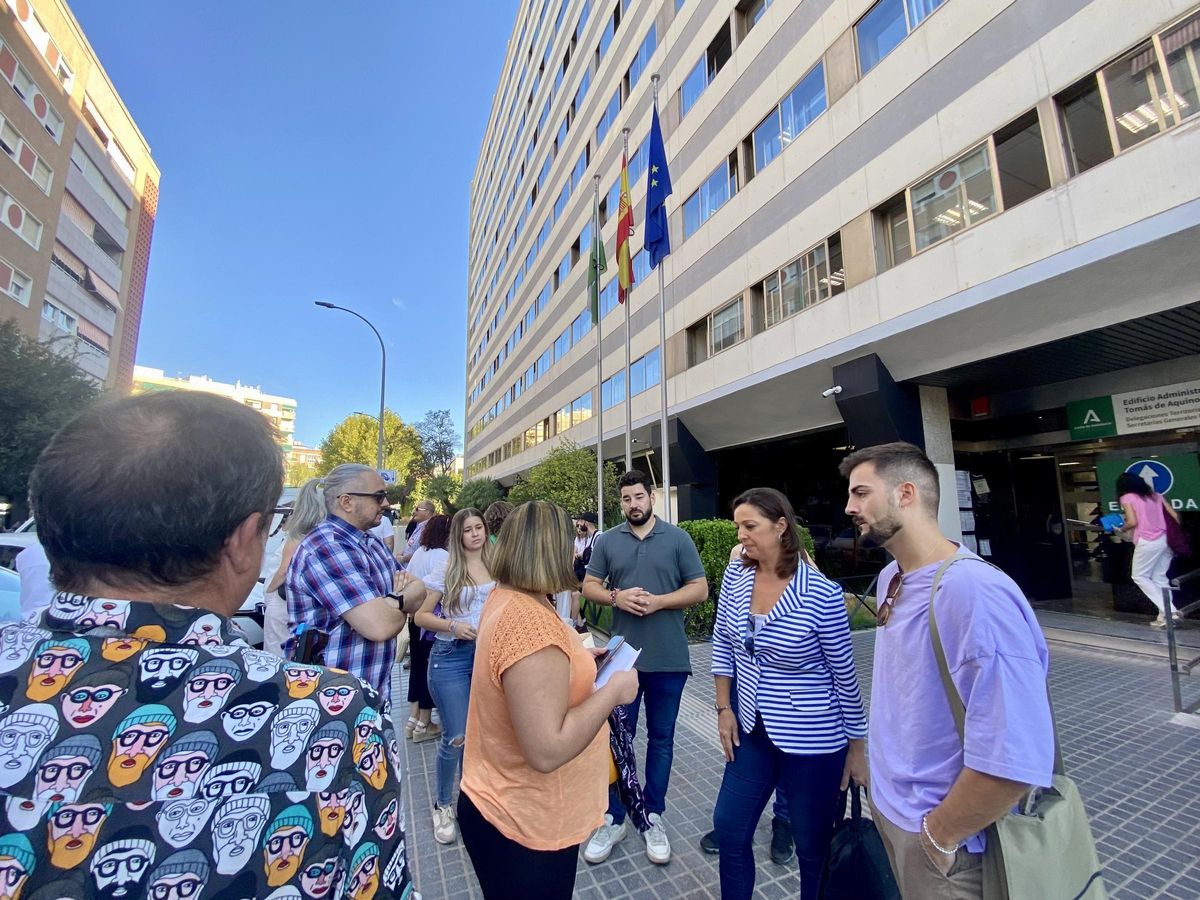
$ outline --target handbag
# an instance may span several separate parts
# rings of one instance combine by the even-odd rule
[[[1190,556],[1192,552],[1190,541],[1186,532],[1183,528],[1166,509],[1167,500],[1160,497],[1164,507],[1164,515],[1168,548],[1176,556]]]
[[[985,829],[986,845],[983,862],[983,900],[1103,900],[1107,897],[1098,858],[1085,809],[1074,781],[1065,775],[1058,736],[1051,709],[1055,745],[1052,784],[1049,788],[1032,787],[1016,808]],[[940,581],[948,568],[963,557],[956,556],[943,563],[933,579],[929,610],[931,640],[945,692],[960,740],[964,741],[966,709],[952,681],[936,621],[934,606]]]
[[[862,816],[861,786],[851,785],[851,813],[834,826],[831,842],[822,873],[818,896],[823,900],[902,900],[892,871],[887,853],[875,824]],[[839,794],[838,810],[845,809],[846,791]]]

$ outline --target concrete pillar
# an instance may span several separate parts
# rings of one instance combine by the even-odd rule
[[[953,445],[947,393],[945,388],[923,385],[919,385],[919,398],[926,453],[937,468],[940,488],[939,523],[944,535],[955,541],[962,541],[961,524],[957,502]]]

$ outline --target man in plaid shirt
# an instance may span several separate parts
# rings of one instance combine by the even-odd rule
[[[370,533],[389,506],[384,483],[378,472],[364,465],[347,464],[336,467],[324,479],[324,496],[329,516],[302,540],[290,564],[285,582],[291,633],[284,651],[290,655],[295,645],[295,627],[302,622],[329,636],[322,663],[329,667],[343,669],[366,681],[386,699],[390,693],[390,676],[395,654],[395,637],[406,625],[407,615],[419,609],[425,593],[423,582],[399,571],[395,559],[382,540]]]

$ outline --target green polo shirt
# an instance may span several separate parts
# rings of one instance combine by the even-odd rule
[[[655,595],[673,593],[687,582],[706,577],[699,555],[690,537],[683,530],[656,517],[653,529],[642,540],[635,536],[627,522],[606,531],[595,541],[586,573],[608,583],[610,589],[642,588]],[[683,609],[661,610],[648,616],[638,616],[613,608],[613,632],[641,651],[636,667],[640,672],[691,672]]]

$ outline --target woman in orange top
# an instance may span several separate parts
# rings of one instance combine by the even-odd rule
[[[616,673],[602,689],[594,689],[595,657],[558,615],[550,596],[573,587],[573,529],[565,512],[549,502],[535,501],[518,506],[503,523],[489,569],[498,583],[484,607],[478,634],[468,713],[458,813],[460,831],[486,900],[535,897],[539,900],[567,900],[573,892],[579,844],[602,822],[606,808],[609,765],[608,717],[615,706],[632,702],[638,689],[635,671]]]

